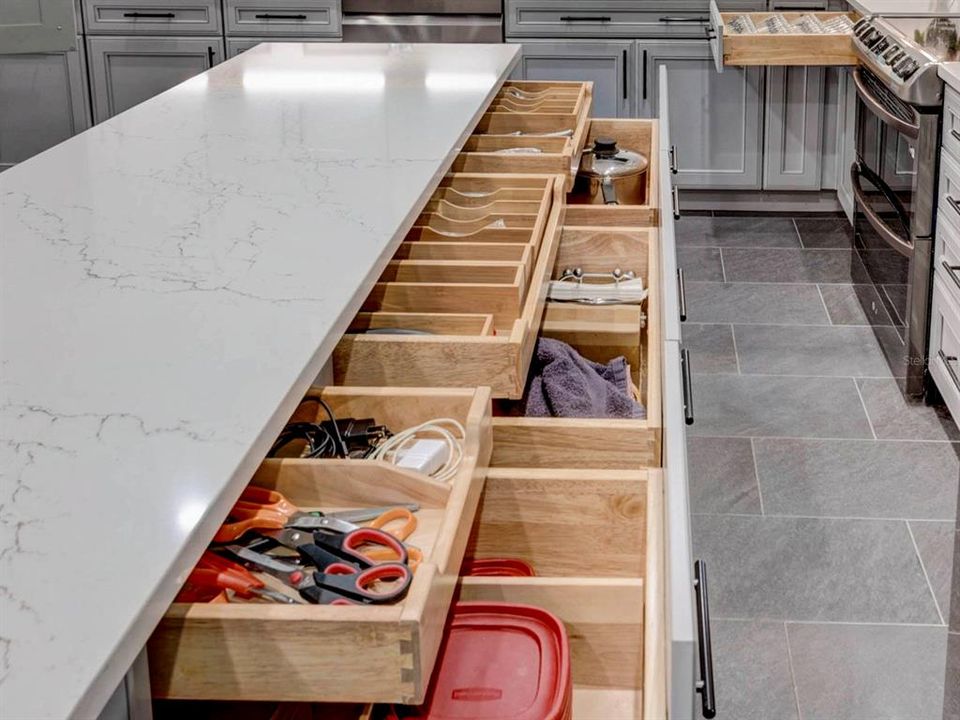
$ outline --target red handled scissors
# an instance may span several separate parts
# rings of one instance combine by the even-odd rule
[[[296,604],[297,600],[285,594],[266,588],[265,583],[240,565],[206,550],[188,577],[184,588],[178,596],[178,600],[190,602],[202,601],[201,597],[225,590],[231,590],[240,597],[247,599],[257,597],[281,603]]]
[[[406,594],[412,581],[412,573],[404,563],[384,563],[363,569],[344,563],[335,563],[330,565],[322,572],[317,572],[298,589],[303,598],[313,603],[338,605],[347,604],[381,604],[398,600]],[[389,583],[384,587],[381,583]]]
[[[377,564],[366,552],[377,551],[389,554],[393,561],[406,565],[410,559],[406,548],[396,537],[377,529],[361,527],[345,533],[309,532],[287,528],[276,530],[263,530],[259,533],[274,542],[297,551],[303,560],[322,570],[332,564],[347,562],[364,570]]]

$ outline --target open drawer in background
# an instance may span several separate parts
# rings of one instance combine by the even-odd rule
[[[585,142],[592,100],[592,82],[535,82],[511,81],[505,83],[468,139],[453,165],[454,171],[494,173],[553,173],[566,175],[566,190],[571,190]]]
[[[333,357],[334,378],[338,384],[372,386],[491,387],[496,398],[519,398],[522,393],[535,339],[542,317],[547,286],[556,255],[564,206],[564,182],[561,176],[453,174],[444,179],[411,232],[336,348]]]
[[[857,64],[852,33],[840,34],[737,34],[727,25],[731,20],[744,14],[758,24],[774,13],[720,12],[715,0],[710,0],[711,45],[717,70],[721,72],[725,66],[844,66]],[[860,17],[854,13],[822,12],[783,12],[784,17],[789,21],[795,21],[804,15],[813,15],[824,22],[840,15],[847,15],[854,22]]]
[[[398,604],[377,606],[283,605],[262,603],[172,604],[148,644],[152,692],[158,698],[354,702],[375,701],[417,703],[423,700],[442,637],[443,629],[491,453],[490,402],[488,389],[463,390],[332,387],[319,391],[338,418],[370,417],[396,431],[436,418],[451,417],[466,425],[463,462],[451,483],[442,483],[381,461],[349,460],[267,459],[251,483],[279,491],[300,508],[334,510],[407,502],[419,502],[418,528],[407,542],[421,549],[424,556],[406,597]],[[306,402],[297,410],[296,419],[325,417],[315,402]]]

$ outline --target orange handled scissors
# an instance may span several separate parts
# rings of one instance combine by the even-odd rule
[[[418,521],[407,505],[387,509],[367,523],[366,527],[380,530],[404,542],[417,529]],[[321,530],[326,530],[339,533],[348,533],[359,529],[359,525],[343,519],[339,514],[330,515],[320,518],[321,522],[316,527]],[[363,549],[363,555],[374,562],[398,562],[399,556],[390,547],[380,545]],[[406,546],[410,568],[415,570],[423,559],[422,551],[416,547]],[[402,523],[398,526],[387,527],[398,522]]]
[[[248,486],[230,511],[228,522],[224,523],[213,538],[215,543],[233,542],[249,531],[254,530],[293,528],[307,530],[338,529],[330,526],[333,519],[354,523],[378,519],[383,514],[397,510],[404,512],[413,520],[413,525],[407,533],[407,537],[417,525],[412,513],[420,509],[416,503],[336,512],[327,514],[316,512],[304,512],[289,501],[280,492],[254,486]]]

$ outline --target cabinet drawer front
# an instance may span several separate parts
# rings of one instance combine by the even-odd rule
[[[960,303],[960,230],[954,222],[946,214],[939,219],[936,233],[934,261],[936,274],[942,278],[949,291],[956,300]]]
[[[221,20],[218,3],[213,0],[118,0],[84,0],[84,12],[87,34],[158,35],[212,35],[221,33]]]
[[[932,302],[929,360],[930,372],[947,405],[954,417],[960,417],[960,305],[947,283],[940,275],[935,275]]]
[[[944,148],[951,153],[953,159],[960,161],[960,93],[947,86],[945,96],[942,143]]]
[[[613,0],[585,5],[575,0],[506,0],[506,32],[508,36],[586,37],[702,37],[710,21],[706,9],[692,11],[686,8],[658,10],[640,9],[637,3],[620,0]]]
[[[417,526],[406,542],[424,553],[406,595],[394,604],[340,607],[331,605],[259,603],[173,603],[148,643],[153,697],[238,700],[420,703],[424,699],[443,634],[444,625],[483,485],[492,444],[489,391],[485,388],[458,390],[337,387],[311,390],[307,398],[321,397],[339,419],[371,417],[396,432],[442,417],[457,419],[466,428],[461,465],[448,483],[376,460],[267,459],[256,473],[252,484],[278,491],[299,508],[312,509],[377,507],[393,503],[417,503]],[[290,420],[318,423],[327,417],[316,400],[302,403]],[[275,578],[260,576],[272,585]],[[284,584],[271,586],[283,592]]]
[[[939,182],[939,204],[938,213],[948,218],[951,223],[960,224],[960,161],[956,160],[948,153],[941,153],[941,168]]]
[[[335,0],[310,0],[306,2],[289,2],[273,3],[260,0],[225,0],[224,5],[226,31],[227,35],[270,36],[337,36],[341,35],[340,16],[340,4]]]
[[[720,11],[715,0],[710,1],[710,26],[711,44],[718,70],[722,71],[725,66],[755,66],[760,65],[783,66],[806,66],[857,65],[852,33],[838,34],[804,34],[800,33],[778,34],[751,33],[738,34],[729,27],[729,22],[744,13],[725,13]],[[825,22],[840,15],[847,15],[854,22],[857,16],[851,13],[825,12],[804,13],[800,12],[782,12],[788,22],[793,22],[810,13]],[[745,13],[757,25],[769,17],[772,13]]]

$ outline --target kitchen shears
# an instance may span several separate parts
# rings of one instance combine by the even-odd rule
[[[416,527],[416,520],[412,513],[419,510],[419,505],[412,503],[327,513],[302,511],[279,492],[254,486],[248,486],[230,511],[228,521],[221,526],[214,538],[215,543],[233,542],[250,530],[293,528],[305,530],[319,530],[326,529],[336,531],[333,520],[341,520],[351,523],[368,521],[381,522],[380,527],[402,516],[406,521],[400,531],[390,531],[398,537],[400,532],[406,532],[403,538],[408,537]],[[388,512],[390,517],[381,519]]]
[[[281,603],[296,604],[297,600],[277,591],[266,588],[265,583],[242,566],[208,550],[203,553],[195,568],[191,571],[177,600],[189,602],[202,602],[209,601],[223,590],[231,590],[237,595],[246,599],[257,597]]]
[[[401,597],[407,590],[412,579],[410,571],[400,563],[384,563],[362,570],[354,565],[346,563],[332,563],[321,572],[316,572],[307,578],[299,565],[240,546],[233,546],[228,550],[259,571],[267,573],[279,578],[286,584],[299,592],[302,598],[312,603],[337,605],[385,603]],[[394,581],[383,590],[381,581]]]

